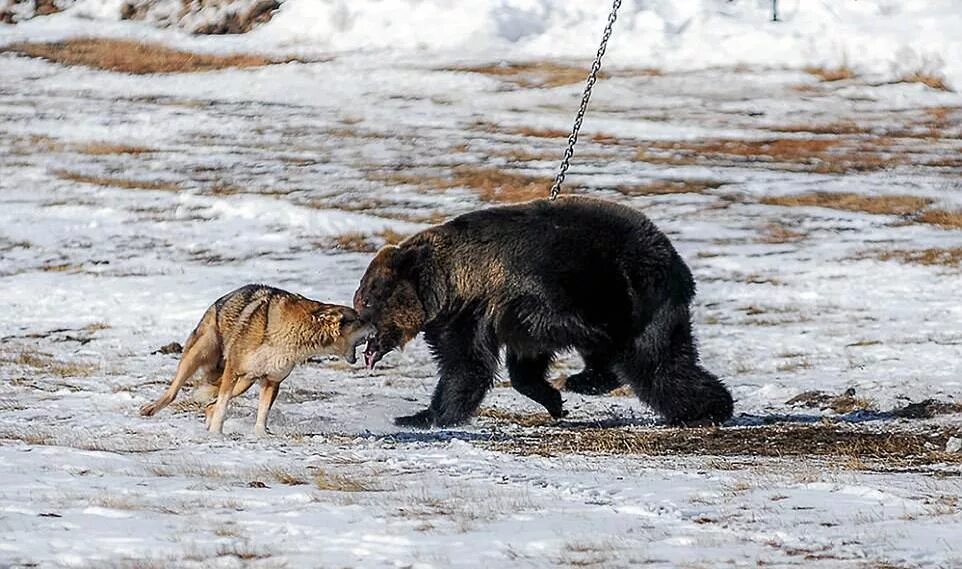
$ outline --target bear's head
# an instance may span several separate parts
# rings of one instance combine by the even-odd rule
[[[402,347],[419,333],[425,322],[425,310],[417,291],[414,274],[417,269],[411,255],[394,245],[382,248],[369,265],[354,296],[354,306],[363,321],[372,324],[376,330],[375,335],[369,339],[364,354],[366,366],[370,369],[386,354],[396,348]]]

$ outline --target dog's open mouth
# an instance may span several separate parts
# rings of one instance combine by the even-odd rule
[[[368,369],[373,370],[375,366],[384,356],[386,352],[381,350],[379,341],[376,336],[368,339],[364,354],[365,365]]]
[[[371,332],[357,335],[355,339],[345,355],[344,358],[348,363],[353,364],[357,363],[357,356],[356,354],[358,347],[366,342],[370,342],[373,337],[373,329]],[[365,353],[365,360],[366,358],[366,351]]]

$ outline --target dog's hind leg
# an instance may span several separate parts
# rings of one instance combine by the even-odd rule
[[[235,366],[229,357],[225,365],[224,370],[219,385],[218,397],[215,403],[207,408],[208,430],[213,433],[222,433],[223,425],[226,416],[226,412],[235,387],[242,382],[247,383],[247,374],[241,372],[235,371]]]
[[[252,375],[246,374],[241,374],[236,380],[230,394],[229,400],[239,396],[246,392],[253,384],[256,378]],[[205,424],[209,429],[211,422],[216,405],[216,398],[215,401],[209,403],[205,409]],[[219,392],[219,384],[212,384],[205,386],[210,394],[207,398],[216,397]]]
[[[144,416],[152,416],[173,402],[182,387],[200,368],[216,366],[221,356],[221,352],[216,332],[211,326],[205,325],[209,319],[205,316],[201,323],[188,340],[174,378],[166,391],[154,402],[141,407],[140,414]]]

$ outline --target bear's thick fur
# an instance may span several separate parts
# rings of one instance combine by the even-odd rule
[[[398,426],[421,427],[458,425],[473,416],[492,383],[500,360],[500,347],[506,347],[506,364],[513,389],[543,405],[554,418],[564,416],[561,395],[545,378],[555,353],[574,348],[586,362],[585,370],[569,378],[567,387],[580,392],[605,392],[622,383],[632,387],[637,396],[673,424],[721,423],[732,416],[732,396],[719,379],[699,365],[688,310],[696,289],[690,271],[666,237],[641,212],[608,201],[574,197],[476,211],[415,234],[397,246],[385,247],[374,257],[354,297],[355,309],[378,329],[364,353],[368,366],[423,331],[438,365],[440,377],[430,407],[414,415],[395,419]]]

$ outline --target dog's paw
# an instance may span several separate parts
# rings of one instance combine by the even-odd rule
[[[394,424],[399,427],[421,429],[427,429],[432,427],[434,423],[434,415],[430,409],[426,409],[413,415],[408,416],[396,417],[394,420]]]
[[[152,403],[153,404],[147,404],[142,406],[139,411],[141,416],[149,417],[154,415],[158,410],[156,405]]]

